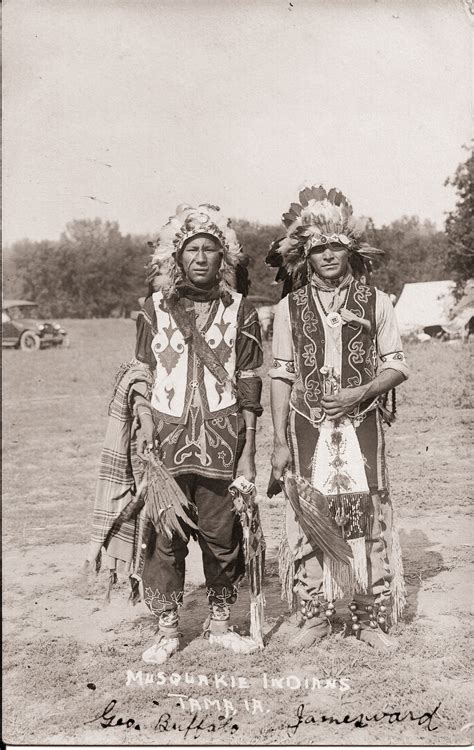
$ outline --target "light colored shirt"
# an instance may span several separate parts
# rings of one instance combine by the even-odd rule
[[[376,303],[375,307],[376,329],[375,339],[378,357],[377,375],[388,369],[393,369],[399,372],[407,379],[409,373],[402,347],[400,336],[393,306],[389,296],[376,288]],[[294,348],[289,310],[288,297],[286,297],[277,304],[274,322],[273,343],[273,366],[269,372],[270,377],[294,381],[295,377],[294,356]],[[341,370],[342,346],[342,326],[331,328],[326,324],[326,317],[313,288],[313,293],[325,330],[325,357],[324,364],[329,367],[334,367],[340,374]],[[320,299],[325,309],[330,305],[334,292],[319,291]]]

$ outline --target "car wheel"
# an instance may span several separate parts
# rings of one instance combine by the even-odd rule
[[[28,351],[39,350],[41,342],[40,337],[36,334],[30,331],[25,331],[21,336],[19,345],[21,350]]]
[[[65,335],[63,338],[62,343],[62,347],[65,348],[70,348],[71,344],[71,343],[70,339],[68,335]]]

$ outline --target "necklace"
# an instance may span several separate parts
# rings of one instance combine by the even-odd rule
[[[319,290],[315,287],[317,298],[323,312],[326,318],[327,325],[331,328],[336,328],[342,325],[342,318],[338,311],[328,311],[324,306],[319,293]],[[339,309],[344,308],[347,302],[349,289],[344,290],[345,295],[344,302],[339,305]]]

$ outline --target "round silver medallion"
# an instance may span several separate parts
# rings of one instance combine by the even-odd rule
[[[327,323],[329,327],[334,328],[335,328],[341,325],[342,321],[342,319],[339,313],[335,312],[332,312],[327,315]]]

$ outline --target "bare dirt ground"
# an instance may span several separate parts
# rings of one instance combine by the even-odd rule
[[[105,574],[84,583],[80,573],[86,550],[100,450],[105,429],[107,406],[116,369],[133,352],[134,326],[129,320],[69,321],[73,348],[64,351],[4,352],[3,580],[4,644],[3,738],[7,743],[98,744],[471,744],[473,735],[470,637],[472,593],[472,507],[469,500],[472,411],[469,382],[469,347],[460,343],[407,346],[412,378],[398,390],[399,420],[386,432],[393,499],[398,511],[409,603],[404,620],[396,629],[401,646],[395,654],[381,655],[353,638],[343,638],[342,623],[347,611],[341,604],[333,635],[319,647],[306,652],[291,651],[285,646],[293,626],[281,601],[276,570],[276,556],[283,510],[281,498],[266,499],[272,427],[265,383],[265,412],[258,429],[258,489],[268,549],[266,626],[267,646],[261,654],[244,657],[212,650],[200,634],[206,611],[199,550],[190,548],[186,602],[182,619],[184,649],[163,669],[148,669],[140,654],[152,642],[156,625],[143,605],[128,605],[128,584],[124,575],[109,605],[104,603]],[[326,720],[377,714],[399,712],[404,721],[336,722]],[[243,589],[233,622],[243,633],[248,629],[248,594]],[[430,722],[411,720],[439,707]],[[299,705],[304,704],[304,720],[295,730]],[[112,700],[106,719],[100,718]]]

